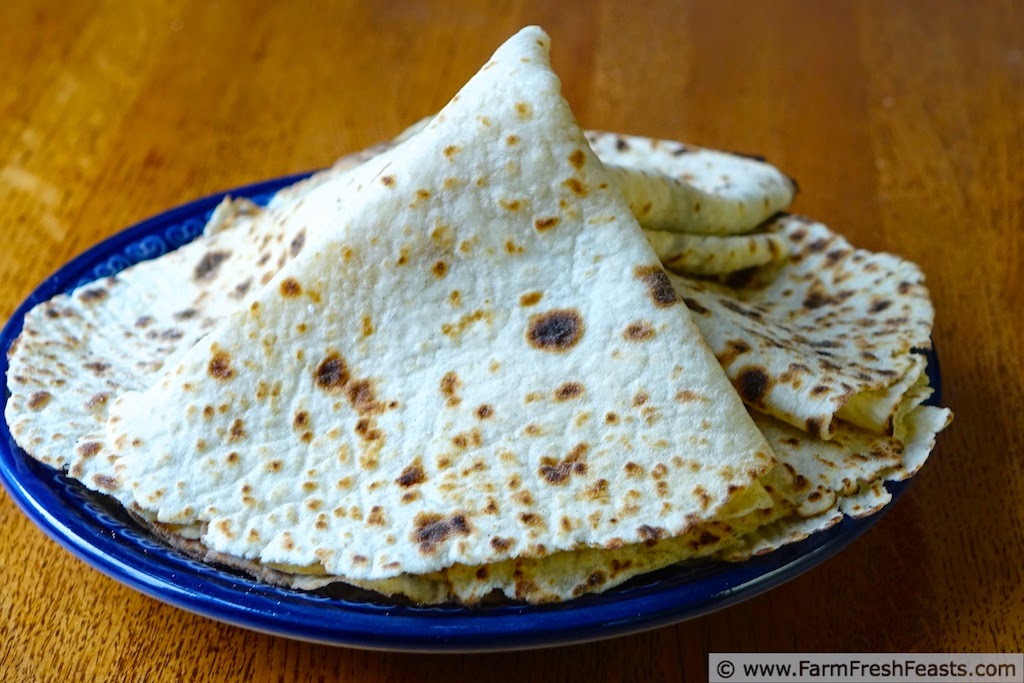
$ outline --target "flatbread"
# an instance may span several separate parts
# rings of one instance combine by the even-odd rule
[[[214,551],[368,581],[586,548],[609,548],[682,535],[720,515],[774,464],[768,448],[677,297],[642,232],[575,123],[547,61],[548,37],[538,29],[527,29],[510,40],[422,132],[353,171],[343,184],[327,183],[307,194],[287,222],[318,222],[302,251],[238,311],[191,349],[149,390],[123,394],[111,407],[107,434],[118,455],[118,479],[140,508],[155,512],[159,523],[207,524],[204,542]],[[668,373],[658,360],[674,358]]]
[[[606,517],[590,525],[594,536],[582,539],[577,528],[560,535],[560,542],[570,537],[561,549],[531,529],[521,516],[535,514],[531,505],[543,508],[546,503],[502,491],[499,510],[511,507],[520,515],[513,527],[529,540],[505,559],[485,559],[476,564],[458,557],[453,564],[426,571],[423,565],[411,569],[420,573],[408,573],[409,567],[388,567],[398,572],[375,578],[372,574],[331,573],[325,554],[314,552],[312,559],[297,547],[304,539],[279,534],[281,549],[291,542],[296,553],[276,556],[241,552],[231,545],[232,527],[240,517],[216,509],[222,497],[230,503],[253,501],[264,508],[276,506],[283,513],[284,528],[302,516],[318,527],[328,507],[316,494],[323,472],[295,471],[289,483],[271,488],[269,506],[265,499],[256,499],[256,491],[237,479],[240,451],[234,449],[239,443],[250,443],[245,423],[238,429],[234,420],[222,422],[221,429],[209,426],[218,420],[223,406],[225,416],[233,409],[229,403],[210,400],[199,412],[201,401],[193,399],[188,379],[173,379],[188,369],[197,352],[189,350],[209,334],[230,340],[233,331],[246,328],[236,320],[226,320],[238,308],[257,302],[261,317],[292,321],[303,316],[279,304],[289,272],[297,284],[301,275],[304,283],[312,272],[320,284],[342,281],[354,300],[360,289],[344,275],[327,272],[323,264],[332,253],[344,260],[344,248],[359,248],[372,255],[376,246],[395,237],[365,218],[376,200],[365,193],[354,208],[337,209],[339,197],[347,197],[352,186],[384,179],[408,166],[408,178],[400,177],[392,193],[378,189],[377,195],[388,196],[384,203],[400,215],[404,208],[422,210],[429,197],[411,193],[415,174],[429,175],[416,160],[432,149],[435,157],[443,156],[451,169],[462,168],[463,151],[470,150],[471,164],[476,171],[500,156],[488,154],[486,146],[468,142],[452,153],[438,141],[447,130],[465,131],[469,114],[454,106],[445,110],[426,135],[432,142],[415,141],[430,124],[432,117],[388,144],[343,159],[336,166],[277,194],[265,211],[245,200],[227,200],[213,214],[200,238],[194,244],[122,272],[119,276],[92,284],[40,306],[27,319],[24,333],[10,352],[12,401],[8,404],[8,419],[18,440],[36,457],[56,467],[66,467],[87,486],[113,495],[159,536],[186,552],[208,561],[223,563],[252,573],[264,580],[309,591],[342,581],[388,595],[403,595],[425,605],[452,601],[475,604],[496,594],[536,603],[568,599],[593,591],[607,590],[631,577],[682,561],[711,556],[736,561],[769,551],[835,524],[844,516],[872,515],[890,500],[884,481],[900,480],[919,470],[934,445],[935,435],[950,419],[949,411],[917,405],[929,391],[923,378],[924,361],[916,354],[908,354],[906,345],[892,342],[888,322],[880,346],[900,349],[879,363],[878,372],[886,381],[865,384],[862,368],[846,369],[857,376],[863,386],[832,412],[827,434],[832,441],[823,441],[807,433],[807,418],[795,413],[791,423],[803,420],[801,430],[755,411],[750,416],[765,438],[751,455],[755,468],[749,469],[742,483],[728,486],[721,498],[703,486],[705,478],[726,478],[723,469],[733,467],[727,463],[715,473],[696,457],[649,466],[631,459],[615,474],[637,488],[609,493],[608,480],[588,471],[587,482],[576,482],[582,473],[577,469],[578,460],[543,455],[536,450],[530,456],[540,464],[533,470],[509,462],[501,451],[505,466],[518,467],[519,480],[566,477],[576,500],[569,501],[567,495],[559,496],[557,504],[567,505],[581,522],[587,502],[600,509],[601,506],[616,506],[616,517]],[[751,267],[775,263],[775,268],[762,268],[731,288],[700,280],[674,280],[690,283],[701,299],[688,289],[688,303],[697,315],[706,303],[714,316],[723,318],[711,327],[748,332],[742,321],[761,318],[759,338],[773,349],[763,353],[769,362],[780,362],[789,354],[789,363],[804,364],[806,358],[821,360],[820,366],[809,364],[826,382],[837,382],[848,393],[843,374],[830,376],[831,365],[850,358],[831,354],[836,340],[807,334],[806,311],[798,311],[791,301],[779,310],[763,311],[777,293],[780,299],[804,297],[805,309],[822,309],[826,326],[854,310],[841,306],[851,296],[836,287],[852,278],[862,284],[864,274],[843,272],[816,284],[808,274],[820,265],[812,256],[827,247],[826,267],[847,258],[853,263],[878,257],[883,261],[879,267],[864,266],[863,271],[886,276],[905,272],[888,261],[889,255],[839,254],[850,245],[842,241],[829,243],[834,237],[811,224],[811,237],[800,238],[792,223],[801,219],[785,217],[759,225],[771,213],[787,206],[796,187],[771,166],[737,156],[682,146],[681,143],[599,133],[588,134],[603,161],[609,162],[605,182],[592,157],[584,153],[581,168],[573,161],[577,146],[564,147],[570,138],[560,139],[573,173],[562,186],[578,196],[581,186],[587,194],[602,194],[594,191],[621,188],[630,200],[632,211],[640,215],[641,223],[673,230],[695,230],[697,234],[645,232],[666,267],[689,273],[720,275]],[[147,467],[154,463],[136,451],[147,449],[139,433],[132,435],[122,425],[110,425],[114,441],[121,440],[116,454],[108,449],[107,410],[114,396],[126,391],[148,392],[130,393],[121,399],[122,413],[162,420],[170,415],[168,425],[157,425],[157,436],[170,444],[157,469],[173,472],[198,465],[211,475],[206,485],[206,508],[188,511],[187,502],[178,517],[158,507],[141,505],[134,497],[140,490],[159,495],[159,485],[148,481]],[[539,433],[557,433],[552,424],[574,424],[576,433],[586,434],[583,424],[599,411],[588,410],[596,392],[590,377],[603,377],[604,369],[588,367],[585,382],[565,382],[548,392],[527,392],[518,407],[525,437],[536,427]],[[649,520],[657,503],[675,505],[678,493],[664,494],[670,484],[698,482],[690,495],[702,503],[700,512],[685,515],[682,523],[672,527],[636,524],[632,543],[622,534],[601,536],[600,521],[613,530],[620,517],[648,515]],[[647,345],[660,364],[663,380],[666,372],[676,382],[686,361],[688,368],[694,351],[687,346],[674,347],[667,353],[651,341],[669,334],[690,341],[686,326],[630,324],[616,340],[632,350],[632,344]],[[616,203],[605,196],[596,208],[586,198],[569,197],[579,205],[568,203],[559,207],[569,218],[555,226],[533,223],[532,238],[557,226],[558,231],[584,234],[598,225],[620,227],[629,221],[610,214],[624,214],[620,209],[602,216],[601,210]],[[359,416],[353,425],[357,437],[347,435],[350,445],[374,432],[381,432],[368,441],[384,436],[391,442],[392,430],[381,429],[377,408],[385,410],[375,395],[367,396],[361,381],[349,379],[342,397]],[[486,449],[484,430],[471,429],[453,437],[449,452],[470,466],[438,485],[437,503],[458,489],[457,477],[473,482],[477,471],[491,462],[487,459],[471,459],[474,449]],[[429,265],[432,271],[441,260],[430,260],[440,252],[449,259],[469,244],[467,252],[481,246],[480,233],[461,229],[444,236],[446,243],[405,251],[399,245],[395,262],[406,259],[405,265]],[[461,421],[465,426],[494,418],[495,404],[489,404],[486,418],[459,413],[458,405],[475,402],[467,399],[468,375],[459,374],[458,382],[446,381],[447,374],[436,383],[445,393],[441,410],[434,410],[453,419],[443,426],[435,422],[432,427],[443,435]],[[476,311],[485,311],[486,297],[477,297],[484,304],[471,312],[466,304],[475,303],[461,293],[443,301],[453,312],[467,313],[441,326],[444,344],[474,333],[476,324],[493,327],[494,319]],[[501,245],[511,258],[509,261],[530,272],[530,257],[546,265],[551,261],[541,257],[546,248],[563,257],[571,251],[569,271],[578,262],[578,251],[561,248],[561,240],[508,241]],[[328,429],[320,436],[308,410],[299,409],[288,426],[296,432],[281,437],[286,430],[271,425],[263,431],[268,445],[288,445],[289,436],[305,443],[306,432],[298,432],[295,420],[310,428],[308,462],[313,449],[341,436]],[[465,544],[469,535],[460,533],[468,518],[444,508],[435,514],[437,520],[417,527],[411,536],[422,552],[423,531],[431,545],[435,535],[452,535]],[[613,414],[628,425],[666,420],[665,410],[642,387],[631,399],[628,409]],[[349,483],[350,498],[356,498],[360,509],[343,511],[349,522],[364,522],[372,533],[387,534],[371,519],[375,516],[372,505],[367,514],[366,502],[380,491],[377,481]],[[583,270],[583,275],[572,274],[572,289],[580,288],[579,280],[597,279],[602,285],[582,289],[602,289],[609,279],[599,272],[620,262],[608,254],[614,252],[617,259],[620,244],[609,250],[607,243],[591,245],[595,261],[605,266]],[[508,270],[508,265],[491,265],[495,255],[501,256],[500,236],[488,235],[493,252],[474,276],[471,267],[460,274],[489,292],[496,293],[488,275]],[[629,445],[629,434],[646,434],[631,444],[640,448],[668,440],[650,436],[656,429],[621,428],[618,444],[608,442],[607,454]],[[234,365],[243,358],[233,355],[228,370],[236,387],[243,382],[242,374],[259,370],[251,357],[244,371]],[[515,201],[492,194],[499,220],[486,221],[488,225],[507,219]],[[420,187],[441,197],[444,191],[458,190],[458,175],[438,178],[439,188]],[[477,117],[475,133],[457,141],[487,138],[483,129],[490,129],[496,120],[489,116]],[[371,337],[381,337],[379,328],[356,342],[357,354],[372,360]],[[689,387],[681,389],[672,398],[681,403],[702,402],[705,395]],[[408,281],[398,278],[406,299],[419,306],[421,280],[408,287]],[[527,308],[539,292],[542,309],[551,293],[540,288],[521,293],[520,305]],[[348,170],[381,154],[391,155],[377,161],[376,171],[367,170],[348,178]],[[822,332],[851,343],[863,352],[863,340],[843,329]],[[165,390],[151,388],[159,378],[179,382],[177,397],[167,398]],[[585,451],[587,470],[607,466],[612,458]],[[196,432],[206,428],[206,433],[234,445],[229,450],[210,448],[210,442]],[[295,343],[295,334],[305,337],[310,333],[298,329],[284,331],[288,349],[304,348],[304,343]],[[537,36],[545,53],[542,61],[536,55],[519,56],[520,63],[542,62],[546,71],[546,36]],[[515,54],[490,62],[488,70],[515,67]],[[450,284],[460,272],[447,259],[443,275],[433,275]],[[505,166],[505,175],[521,180],[530,174],[522,168],[530,165]],[[788,294],[782,288],[770,294],[772,277],[796,284]],[[168,407],[183,406],[187,413],[190,399],[197,411],[183,421]],[[660,284],[651,292],[656,310],[669,297]],[[770,470],[764,458],[756,457],[770,446],[780,463]],[[539,100],[512,98],[526,105],[530,113],[547,110]],[[285,388],[264,384],[272,402],[280,403]],[[220,365],[202,359],[191,367],[200,375]],[[439,355],[422,344],[410,356],[430,359]],[[750,388],[749,375],[730,374],[739,389]],[[633,513],[629,508],[637,492],[649,507]],[[539,513],[549,532],[557,516],[548,509]],[[524,138],[517,128],[503,143],[515,148]],[[357,259],[361,274],[373,272],[373,259]],[[901,296],[922,283],[918,279],[896,286]],[[643,249],[627,239],[625,253],[639,255]],[[413,151],[390,151],[396,145],[411,140]],[[669,477],[658,466],[685,468],[690,473],[672,472]],[[640,278],[649,286],[652,279],[661,282],[655,270]],[[727,420],[736,422],[739,412],[727,406]],[[427,491],[420,481],[410,486],[419,496]],[[466,214],[454,201],[448,208],[460,217]],[[257,379],[250,396],[260,400],[260,385]],[[536,134],[535,123],[520,123],[522,129]],[[188,446],[183,451],[190,455],[179,461],[177,444]],[[325,250],[326,256],[309,257],[309,249]],[[238,402],[246,401],[245,389],[234,391]],[[262,459],[273,470],[282,459]],[[892,381],[893,366],[907,368]],[[490,104],[502,98],[473,95]],[[719,402],[720,391],[708,392],[707,398]],[[780,313],[777,320],[765,321],[765,313]],[[462,362],[457,343],[448,349]],[[369,420],[358,404],[369,402]],[[543,267],[532,266],[532,275],[540,278]],[[562,493],[560,484],[540,490]],[[391,483],[399,482],[406,473],[412,474],[406,467]],[[925,321],[930,329],[930,303],[926,315],[917,322]],[[504,120],[496,128],[504,134],[509,127]],[[387,522],[387,513],[378,506],[377,515]],[[594,331],[588,314],[585,335]],[[360,321],[360,334],[367,334],[365,319]],[[201,428],[178,431],[183,423]],[[715,495],[716,501],[704,504],[704,496]],[[517,120],[525,113],[517,106],[514,115]],[[334,233],[320,235],[322,224]],[[504,383],[504,393],[519,380]],[[736,345],[725,347],[727,360]],[[613,350],[612,365],[622,362]],[[544,410],[553,414],[530,420]],[[455,236],[471,236],[455,245]],[[536,375],[532,366],[520,375]],[[680,444],[686,432],[673,434]],[[702,203],[697,211],[692,203],[694,197]],[[530,35],[519,34],[524,47]],[[229,543],[217,545],[216,540],[228,537]],[[289,506],[287,496],[302,503]],[[387,292],[388,288],[378,283],[376,291]],[[352,556],[352,567],[363,563]],[[768,406],[776,403],[774,396],[768,398]],[[316,530],[304,529],[315,539]],[[807,249],[792,246],[803,241]],[[498,371],[512,373],[516,366]],[[572,224],[586,222],[582,230]],[[487,197],[487,191],[480,188],[479,195]],[[608,391],[601,381],[596,388]],[[583,387],[583,398],[574,395]],[[501,186],[515,189],[515,182]],[[353,382],[360,389],[352,395]],[[332,516],[343,506],[330,509]],[[130,405],[139,399],[149,403]],[[404,425],[396,433],[404,437]],[[455,406],[449,405],[453,398],[459,399]],[[542,98],[550,95],[541,87]],[[271,280],[284,267],[286,272]],[[786,398],[779,403],[786,411]],[[498,116],[513,116],[509,110]],[[830,299],[819,304],[820,296]],[[257,291],[267,283],[267,291]],[[405,358],[393,364],[400,367]],[[134,471],[134,478],[123,476]],[[497,489],[497,479],[490,488]]]
[[[646,230],[645,235],[666,269],[677,273],[702,276],[725,275],[749,268],[759,267],[785,260],[789,254],[789,242],[783,236],[768,230],[742,235],[698,235]]]
[[[644,229],[710,235],[726,235],[747,233],[776,213],[787,208],[795,196],[796,184],[775,168],[759,159],[700,148],[678,142],[630,135],[589,131],[587,137],[594,150],[606,165],[616,185]]]
[[[845,516],[860,518],[876,513],[892,499],[883,482],[902,480],[917,472],[933,448],[936,434],[948,424],[952,414],[946,409],[919,405],[932,391],[922,383],[910,391],[897,423],[897,435],[889,438],[840,422],[835,438],[826,442],[770,417],[753,412],[752,417],[769,442],[780,464],[762,480],[772,505],[751,495],[732,511],[749,510],[736,516],[720,515],[719,519],[696,527],[682,536],[607,550],[560,552],[540,558],[517,558],[489,565],[470,566],[460,565],[422,575],[405,574],[384,580],[362,580],[309,573],[308,568],[272,566],[212,551],[200,541],[202,530],[182,530],[142,520],[166,541],[198,559],[240,569],[264,581],[301,590],[318,590],[344,583],[392,597],[404,597],[418,604],[459,603],[473,605],[499,597],[536,603],[566,600],[590,592],[609,589],[635,577],[670,565],[707,558],[736,562],[769,552],[835,526]]]
[[[185,246],[38,305],[26,314],[22,333],[9,351],[7,421],[18,444],[36,459],[59,469],[67,469],[89,488],[112,494],[119,492],[104,434],[109,404],[122,392],[147,388],[165,364],[171,364],[229,314],[250,293],[269,281],[282,265],[301,251],[307,236],[306,226],[281,221],[281,216],[314,188],[343,174],[379,152],[378,147],[340,158],[333,167],[279,192],[264,210],[245,199],[225,199],[213,212],[201,236]],[[158,237],[149,238],[143,247],[160,252],[168,248]]]
[[[320,574],[316,568],[261,563],[212,550],[200,540],[205,529],[160,524],[142,515],[137,519],[167,543],[201,561],[223,565],[246,572],[266,582],[306,591],[330,588],[337,592],[339,584],[362,588],[385,596],[408,599],[417,604],[455,603],[473,605],[500,599],[537,603],[564,601],[584,594],[608,590],[634,577],[680,562],[709,556],[735,542],[739,537],[764,525],[784,518],[791,510],[784,495],[770,495],[756,487],[736,502],[752,509],[737,517],[724,512],[720,519],[701,524],[681,536],[605,549],[586,548],[574,551],[563,551],[540,557],[520,557],[491,564],[471,566],[458,564],[438,571],[424,574],[402,574],[391,578],[372,580]],[[792,480],[787,471],[776,468],[763,478],[774,491],[791,491]]]
[[[723,237],[750,233],[771,216],[789,206],[796,194],[796,182],[760,158],[701,148],[676,141],[597,131],[586,131],[587,140],[606,168],[615,187],[622,193],[641,226],[648,231]],[[778,240],[766,238],[749,241],[690,240],[673,244],[666,237],[653,237],[652,242],[659,254],[678,255],[688,249],[704,254],[730,252],[739,255],[739,246],[762,253],[781,244]],[[678,261],[683,271],[698,274],[723,273],[776,260],[746,256],[750,263],[732,269],[693,259]],[[434,117],[427,117],[415,123],[396,137],[396,141],[403,141],[421,131]],[[719,263],[729,263],[719,256]],[[693,268],[687,266],[691,262],[698,264]],[[658,249],[664,243],[664,252]]]
[[[892,434],[892,419],[907,390],[917,382],[924,369],[923,357],[910,351],[929,348],[934,313],[920,268],[896,256],[853,248],[847,241],[822,224],[797,216],[780,216],[772,226],[790,242],[790,257],[777,267],[758,270],[731,285],[673,275],[669,277],[693,313],[699,327],[746,404],[825,440],[835,435],[838,417],[876,432]]]
[[[953,415],[947,408],[919,405],[931,391],[920,385],[909,393],[893,438],[840,422],[833,440],[820,440],[771,417],[754,414],[758,426],[772,445],[781,462],[797,475],[798,480],[806,479],[809,484],[803,503],[797,500],[796,512],[757,529],[717,552],[716,557],[734,562],[770,552],[784,545],[802,540],[814,533],[826,530],[846,517],[860,518],[875,514],[891,501],[891,495],[883,484],[888,481],[901,481],[918,472],[935,446],[936,435],[950,423]],[[822,510],[822,501],[831,503]]]

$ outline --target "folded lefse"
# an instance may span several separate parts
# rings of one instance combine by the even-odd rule
[[[710,520],[772,467],[770,451],[684,309],[626,205],[575,123],[547,63],[546,37],[534,30],[514,39],[419,133],[344,178],[311,191],[285,220],[299,224],[317,222],[301,251],[235,313],[193,347],[147,391],[122,395],[111,407],[107,440],[119,454],[117,475],[137,504],[170,524],[206,523],[206,542],[229,554],[367,581],[434,572],[459,564],[473,567],[585,548],[610,549],[681,535]]]
[[[700,329],[747,405],[824,439],[832,438],[840,419],[875,432],[893,434],[892,418],[908,390],[923,376],[925,361],[915,350],[931,348],[930,333],[935,314],[919,268],[893,255],[857,249],[823,225],[797,216],[782,216],[774,220],[772,229],[789,243],[787,258],[769,269],[754,274],[741,285],[731,285],[672,274],[669,278],[692,312]]]
[[[394,142],[351,157],[277,195],[265,210],[242,200],[225,201],[195,243],[35,308],[11,357],[7,419],[19,444],[35,457],[112,496],[185,552],[245,569],[263,579],[308,590],[338,580],[423,602],[477,602],[493,592],[532,602],[565,600],[686,559],[713,555],[734,560],[770,550],[848,515],[872,512],[887,501],[882,481],[907,477],[920,467],[950,415],[944,409],[915,407],[925,396],[916,348],[926,347],[933,314],[918,270],[898,258],[855,250],[823,226],[786,215],[765,221],[791,201],[795,185],[767,163],[672,143],[579,130],[548,66],[546,34],[528,28],[508,41],[445,109]],[[657,258],[706,274],[771,262],[746,276],[743,287],[663,273]],[[662,238],[640,226],[677,231]]]
[[[586,135],[594,150],[606,165],[616,184],[644,229],[716,237],[734,236],[749,233],[770,217],[789,206],[796,194],[796,183],[772,166],[756,158],[706,149],[680,143],[630,135],[592,131]]]

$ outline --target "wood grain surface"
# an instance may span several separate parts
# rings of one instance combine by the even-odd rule
[[[708,651],[1021,651],[1024,647],[1024,145],[1024,2],[589,2],[334,2],[134,2],[5,0],[0,5],[0,313],[4,320],[42,279],[73,255],[138,220],[198,196],[259,179],[325,166],[338,156],[390,136],[443,104],[506,37],[528,22],[543,25],[553,37],[553,62],[579,120],[588,127],[639,133],[763,155],[801,182],[795,210],[827,222],[859,246],[896,252],[922,265],[938,311],[934,337],[942,362],[945,398],[957,418],[907,493],[877,526],[835,559],[760,597],[688,623],[594,644],[509,654],[461,656],[390,654],[309,645],[226,626],[146,598],[87,567],[33,526],[3,491],[0,496],[0,678],[6,681],[309,680],[409,681],[440,680],[622,681],[704,680]]]

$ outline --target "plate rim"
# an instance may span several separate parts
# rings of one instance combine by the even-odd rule
[[[0,482],[22,512],[54,541],[101,573],[148,596],[196,614],[247,629],[319,644],[401,652],[487,652],[562,646],[627,635],[693,619],[755,597],[815,568],[853,543],[895,505],[913,479],[884,484],[893,498],[880,512],[862,519],[845,518],[830,528],[768,554],[734,564],[722,563],[722,569],[694,581],[658,587],[659,576],[681,572],[677,565],[640,576],[606,592],[554,605],[518,605],[484,608],[382,606],[337,599],[313,600],[300,591],[267,587],[252,579],[234,578],[238,586],[226,588],[197,577],[195,585],[162,566],[154,573],[154,559],[146,563],[148,548],[119,539],[111,531],[107,544],[82,533],[100,520],[90,513],[84,528],[87,503],[76,509],[51,509],[53,501],[61,502],[53,487],[66,479],[17,448],[5,419],[0,422]],[[1,406],[4,410],[9,399],[7,350],[22,330],[25,315],[33,306],[73,287],[83,273],[150,235],[184,221],[206,216],[226,197],[269,198],[270,194],[312,174],[303,171],[206,195],[154,215],[113,234],[70,259],[38,284],[14,311],[0,332],[0,374],[5,378]],[[274,590],[293,593],[301,608],[274,614],[266,600]],[[937,353],[929,349],[927,372],[934,390],[929,405],[941,401],[941,381]],[[326,623],[306,620],[328,610],[345,618]],[[36,467],[50,471],[52,484],[37,475]],[[178,552],[165,547],[164,554],[182,557]],[[131,260],[130,266],[152,256]]]

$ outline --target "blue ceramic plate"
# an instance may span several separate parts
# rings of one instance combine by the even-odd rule
[[[741,564],[703,563],[668,568],[635,579],[608,592],[550,606],[504,605],[470,609],[452,606],[421,607],[392,603],[381,597],[342,598],[299,592],[258,583],[243,575],[194,561],[161,544],[124,515],[112,501],[88,492],[73,481],[28,457],[15,443],[4,421],[0,421],[0,480],[23,511],[53,539],[105,574],[150,596],[195,613],[254,630],[326,644],[404,651],[473,651],[530,648],[582,642],[656,628],[718,610],[761,593],[803,573],[840,551],[879,520],[881,513],[863,520],[846,519],[826,532]],[[26,312],[36,304],[92,280],[111,275],[139,261],[154,258],[195,238],[224,194],[217,194],[163,213],[115,235],[71,261],[42,283],[20,306],[0,334],[0,375],[7,376],[6,350],[21,331]],[[265,204],[277,190],[305,177],[299,174],[240,188],[227,192]],[[936,357],[928,358],[935,402],[940,392]],[[888,485],[895,498],[901,495],[908,482]]]

